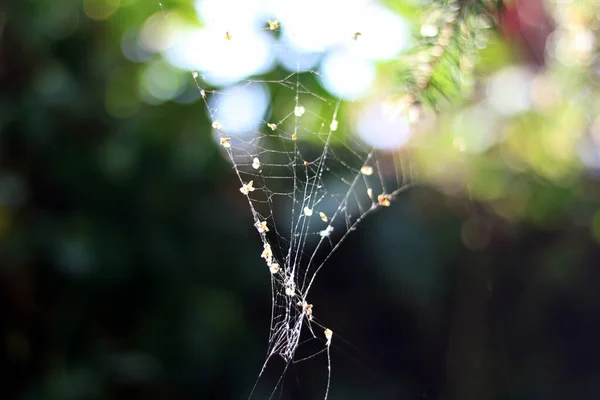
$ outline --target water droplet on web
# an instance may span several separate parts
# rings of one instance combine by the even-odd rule
[[[319,232],[319,235],[322,237],[328,237],[331,233],[333,230],[333,228],[330,224],[327,228]]]
[[[329,346],[331,342],[333,333],[332,330],[331,330],[327,328],[327,329],[324,330],[324,335],[327,341],[327,346]]]
[[[272,274],[276,274],[280,269],[280,267],[278,263],[272,263],[270,264],[269,265],[269,269],[271,273]]]
[[[271,264],[272,262],[272,258],[273,256],[270,244],[266,243],[265,242],[263,251],[261,255],[261,258],[264,258],[267,262],[267,264]]]
[[[255,189],[253,186],[253,181],[248,182],[250,183],[245,184],[244,183],[240,189],[240,192],[245,195],[248,195],[250,191],[251,192],[255,190]]]
[[[338,122],[335,118],[331,123],[330,126],[331,131],[336,131],[338,127]]]
[[[391,196],[387,194],[381,194],[379,195],[378,196],[378,201],[379,205],[386,207],[389,207],[391,204]]]
[[[221,138],[220,140],[220,144],[225,148],[230,148],[231,146],[231,139],[229,138]]]
[[[269,229],[267,225],[266,221],[260,221],[262,222],[258,222],[254,225],[256,226],[259,233],[268,232],[269,232]]]

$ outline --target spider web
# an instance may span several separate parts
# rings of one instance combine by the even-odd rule
[[[414,171],[404,149],[380,151],[365,144],[354,132],[348,118],[343,117],[344,102],[323,94],[318,82],[319,73],[314,70],[301,70],[299,64],[294,72],[278,69],[269,75],[281,75],[273,79],[245,79],[237,88],[267,90],[282,102],[274,102],[258,125],[230,127],[225,121],[236,121],[236,114],[243,113],[240,109],[219,110],[220,100],[236,95],[236,91],[209,88],[208,82],[229,81],[230,77],[220,75],[219,71],[193,71],[192,76],[206,108],[219,144],[239,181],[240,189],[236,194],[246,198],[263,246],[256,254],[265,260],[265,270],[270,273],[272,289],[272,311],[266,359],[251,393],[251,398],[269,362],[275,356],[280,356],[286,365],[270,397],[277,391],[289,365],[326,353],[328,374],[324,398],[328,396],[331,377],[330,345],[333,338],[333,330],[317,319],[319,306],[310,303],[310,292],[319,273],[347,237],[367,215],[382,207],[386,207],[414,181]],[[299,345],[312,340],[321,341],[321,350],[306,357],[296,357]],[[294,50],[275,41],[278,53],[294,57]],[[221,38],[224,46],[236,38],[226,31]],[[270,21],[265,31],[278,30],[278,25]],[[216,115],[228,115],[222,122]],[[356,41],[360,33],[350,34]]]
[[[259,129],[231,131],[214,117],[218,110],[210,105],[209,98],[232,95],[218,90],[210,91],[203,89],[198,74],[194,72],[194,78],[204,100],[221,147],[231,162],[240,184],[240,196],[246,197],[258,232],[263,244],[261,256],[271,274],[272,290],[272,314],[266,362],[259,375],[273,356],[281,356],[286,364],[295,361],[296,350],[303,340],[303,335],[306,331],[309,338],[321,340],[329,361],[329,348],[333,332],[317,320],[318,306],[310,303],[310,291],[319,272],[347,237],[365,217],[379,208],[389,206],[392,200],[414,182],[413,167],[401,150],[382,152],[368,146],[353,134],[341,134],[339,115],[344,103],[320,96],[309,89],[317,72],[311,70],[305,72],[297,71],[277,80],[246,80],[244,86],[263,85],[275,86],[274,90],[290,92],[294,101],[289,107],[274,111],[270,118],[261,122]],[[326,395],[329,388],[328,376]]]

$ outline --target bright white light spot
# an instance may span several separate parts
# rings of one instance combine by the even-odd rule
[[[294,110],[294,114],[298,117],[301,117],[305,112],[305,108],[302,106],[296,106]]]
[[[235,30],[244,30],[261,27],[265,24],[264,11],[265,6],[261,0],[196,0],[194,6],[199,17],[206,26],[217,27],[225,32]]]
[[[274,39],[264,32],[246,31],[229,31],[233,40],[225,40],[225,32],[219,29],[211,28],[189,30],[181,35],[181,40],[175,45],[165,52],[165,56],[168,61],[179,68],[190,70],[200,70],[204,79],[211,84],[222,86],[233,84],[251,75],[265,73],[273,67],[275,59],[272,51]]]
[[[534,78],[534,74],[528,69],[521,67],[507,67],[495,74],[490,80],[487,86],[487,102],[499,113],[508,116],[518,114],[530,109],[532,105],[530,94],[532,82]]]
[[[559,29],[554,31],[549,37],[547,41],[547,46],[550,53],[554,53],[555,57],[562,63],[566,65],[587,65],[591,57],[594,53],[597,44],[595,34],[592,30],[574,24],[573,28],[569,29]]]
[[[300,52],[324,52],[334,47],[342,45],[354,47],[361,56],[371,59],[388,59],[394,56],[407,45],[409,35],[407,25],[401,17],[384,7],[367,0],[280,0],[274,3],[275,12],[281,21],[281,28],[285,42],[289,43]],[[360,36],[355,37],[356,32],[360,32]]]
[[[247,86],[237,86],[228,88],[210,97],[209,102],[210,109],[214,110],[214,117],[223,128],[226,133],[234,133],[238,136],[248,136],[256,134],[257,127],[262,124],[264,116],[270,101],[267,89],[261,84],[255,84]]]
[[[372,103],[364,108],[361,113],[358,120],[357,127],[358,133],[362,140],[368,144],[377,148],[384,149],[394,149],[403,146],[409,139],[411,135],[411,127],[407,117],[403,114],[391,114],[385,111],[390,108],[381,103]]]
[[[402,50],[407,47],[410,36],[407,23],[399,16],[386,8],[376,4],[370,4],[361,12],[361,16],[356,24],[352,25],[361,33],[357,38],[356,41],[352,41],[353,48],[358,54],[369,59],[376,60],[384,60],[393,58]]]
[[[333,46],[349,40],[352,34],[358,30],[352,26],[363,17],[360,13],[364,12],[367,0],[281,0],[274,3],[276,15],[280,21],[281,30],[288,40],[297,48],[306,52],[317,52],[324,51]]]
[[[147,20],[145,32],[152,49],[163,50],[163,55],[172,65],[185,70],[197,70],[204,81],[210,84],[223,87],[234,84],[252,75],[260,75],[274,68],[276,59],[286,70],[295,71],[314,70],[321,61],[321,81],[324,87],[333,94],[346,99],[356,99],[366,95],[375,77],[375,67],[368,61],[391,59],[407,46],[409,38],[407,25],[402,18],[385,7],[367,0],[195,0],[195,9],[204,26],[201,30],[180,24],[178,32],[172,33],[170,28],[173,24],[159,21],[154,16]],[[269,29],[276,26],[282,35],[277,39]],[[164,24],[164,29],[148,29],[153,26]],[[169,31],[165,39],[161,39],[161,31]]]
[[[593,51],[595,47],[596,43],[596,39],[594,34],[592,30],[586,29],[578,30],[574,33],[573,43],[574,47],[576,51],[583,53],[588,53]]]
[[[350,100],[357,99],[367,94],[375,79],[376,72],[373,64],[369,61],[363,58],[359,57],[354,53],[349,51],[337,51],[326,56],[321,66],[320,74],[321,82],[325,88],[331,93],[341,98]]]

